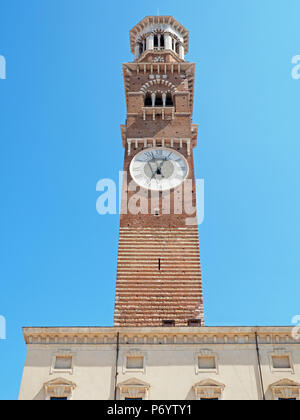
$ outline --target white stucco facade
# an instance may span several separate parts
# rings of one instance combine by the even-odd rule
[[[142,398],[152,400],[188,400],[203,399],[248,400],[300,399],[300,342],[293,339],[291,327],[262,327],[258,328],[242,327],[203,327],[201,328],[139,328],[127,329],[105,328],[25,328],[24,332],[27,348],[27,355],[20,392],[19,400],[44,400],[54,398],[63,398],[73,400],[114,400]]]

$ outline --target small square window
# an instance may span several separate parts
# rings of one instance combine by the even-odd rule
[[[126,364],[126,368],[129,369],[144,369],[144,357],[142,356],[128,356],[127,359]]]
[[[188,326],[191,327],[201,327],[201,323],[202,324],[200,319],[190,319],[192,320],[188,320]]]
[[[274,370],[275,369],[291,369],[291,365],[289,356],[272,356],[272,361]]]
[[[163,320],[162,322],[162,326],[165,327],[175,327],[175,320]]]
[[[199,356],[198,359],[198,366],[199,370],[216,370],[216,358],[213,356]]]
[[[54,368],[56,370],[68,370],[72,369],[72,357],[70,357],[56,356]]]

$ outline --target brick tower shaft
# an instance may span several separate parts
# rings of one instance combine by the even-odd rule
[[[115,311],[115,326],[175,326],[203,325],[204,319],[198,229],[196,218],[196,199],[193,154],[193,150],[197,143],[197,126],[192,123],[195,65],[185,61],[185,54],[188,50],[188,31],[174,19],[168,16],[145,17],[130,33],[132,51],[135,55],[135,62],[123,64],[127,111],[126,125],[121,126],[123,145],[125,149],[122,212],[120,223],[119,248]],[[180,166],[185,180],[179,185],[173,172],[177,161]],[[166,177],[174,188],[167,189],[158,187],[155,192],[155,186],[166,182]],[[139,186],[139,178],[146,184]],[[143,188],[148,183],[149,188]]]

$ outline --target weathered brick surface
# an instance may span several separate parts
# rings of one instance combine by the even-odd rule
[[[115,326],[162,326],[162,320],[175,320],[177,326],[187,326],[188,320],[198,318],[203,319],[203,307],[198,235],[197,228],[152,228],[120,227],[118,266],[115,319]]]

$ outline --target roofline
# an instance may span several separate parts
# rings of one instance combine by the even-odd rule
[[[135,327],[127,327],[105,326],[49,326],[45,327],[35,326],[30,326],[28,327],[22,327],[22,331],[31,329],[34,330],[41,329],[45,330],[50,329],[103,329],[119,330],[120,331],[141,329],[144,330],[149,329],[147,330],[160,329],[164,331],[168,328],[162,327],[150,327],[152,326],[142,327],[137,326]],[[217,328],[220,329],[238,328],[239,329],[259,329],[284,328],[282,329],[291,328],[295,327],[291,325],[261,325],[253,326],[231,325],[226,326],[222,325],[213,325],[211,326],[205,326],[196,328],[194,327],[172,327],[172,330],[182,330],[184,331],[188,329],[195,331],[195,329],[202,330],[212,330]]]
[[[97,338],[101,338],[101,344],[112,344],[111,340],[114,342],[117,336],[125,337],[135,339],[137,335],[141,335],[156,338],[164,336],[182,336],[180,337],[197,336],[210,336],[219,337],[223,336],[224,342],[228,342],[225,337],[241,337],[245,338],[244,344],[250,343],[249,337],[253,338],[257,335],[260,339],[272,344],[283,344],[277,337],[279,336],[284,337],[286,343],[296,344],[300,345],[300,342],[295,340],[292,335],[293,326],[236,326],[206,327],[202,327],[23,327],[23,333],[26,344],[66,345],[71,344],[90,344],[87,338],[94,338],[94,344],[97,344]],[[78,342],[78,337],[84,337],[83,342]],[[199,345],[199,342],[191,343],[184,344],[195,344]],[[236,338],[234,343],[239,344]],[[285,338],[289,335],[289,340]],[[58,340],[63,338],[63,342]]]

